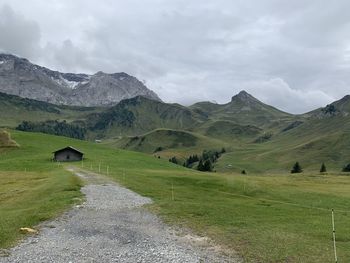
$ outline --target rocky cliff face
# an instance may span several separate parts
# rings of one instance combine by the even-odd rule
[[[27,59],[21,58],[8,54],[0,54],[0,92],[52,103],[59,104],[82,106],[106,106],[116,104],[122,100],[138,96],[143,96],[155,100],[160,100],[157,95],[136,78],[125,73],[121,73],[107,74],[102,72],[98,72],[93,75],[83,74],[63,73],[55,71],[30,63]]]

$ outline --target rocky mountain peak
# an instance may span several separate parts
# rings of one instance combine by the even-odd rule
[[[318,109],[305,114],[305,116],[321,119],[325,118],[336,117],[344,117],[349,116],[350,112],[350,95],[345,96],[339,100],[333,102],[333,103],[329,104],[324,107]]]
[[[350,104],[350,95],[347,95],[343,97],[343,98],[336,102],[339,103],[346,104]]]
[[[236,95],[232,97],[231,102],[232,103],[236,102],[251,103],[256,102],[254,103],[258,103],[261,102],[254,97],[245,91],[243,90]]]
[[[63,73],[33,64],[26,59],[9,54],[0,54],[0,91],[5,93],[27,98],[58,104],[82,106],[106,106],[116,104],[122,100],[138,96],[144,96],[150,99],[156,100],[160,100],[158,96],[152,91],[147,88],[144,84],[136,78],[123,72],[110,74],[100,71],[92,75],[71,73]]]
[[[28,60],[24,58],[20,58],[14,55],[6,53],[0,53],[0,61],[7,62],[5,61],[16,60],[20,60],[24,61],[29,62]]]
[[[322,112],[326,115],[334,116],[337,115],[348,116],[350,112],[350,95],[346,95],[341,99],[337,101],[336,101],[322,109]]]

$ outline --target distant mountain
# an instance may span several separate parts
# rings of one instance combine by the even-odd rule
[[[159,101],[155,101],[141,96],[124,100],[118,104],[103,111],[103,112],[90,115],[88,123],[88,129],[105,137],[111,137],[121,135],[138,135],[160,128],[176,129],[185,130],[190,130],[201,124],[206,119],[187,108],[178,104],[170,104]]]
[[[143,83],[134,77],[124,73],[118,73],[110,74],[99,72],[93,75],[83,74],[63,73],[55,71],[33,64],[26,59],[8,54],[0,54],[0,91],[8,94],[17,95],[21,97],[62,105],[91,106],[107,106],[114,105],[122,100],[138,96],[143,96],[155,100],[160,101],[159,97],[152,91],[147,88]]]
[[[304,116],[309,117],[323,118],[327,117],[344,116],[348,116],[350,113],[350,95],[346,95],[341,99],[330,104],[323,108],[320,108],[305,114],[304,115]]]
[[[269,125],[273,122],[280,121],[293,116],[292,114],[286,113],[263,103],[249,94],[245,91],[241,91],[238,95],[233,96],[230,102],[226,104],[217,104],[209,102],[203,102],[197,103],[191,106],[190,105],[190,109],[211,119],[216,120],[220,120],[231,121],[238,124],[242,125],[246,125],[265,126]]]
[[[293,116],[264,104],[245,92],[242,92],[232,98],[231,102],[223,105],[204,102],[188,107],[177,104],[170,104],[140,96],[123,100],[113,106],[101,108],[88,108],[73,106],[54,105],[50,103],[21,98],[17,96],[0,93],[0,107],[3,111],[0,115],[7,125],[24,120],[36,121],[59,120],[77,121],[91,132],[89,138],[95,137],[108,138],[122,136],[134,136],[143,134],[159,128],[193,131],[215,138],[235,140],[239,139],[252,140],[264,133],[266,129],[277,126],[282,129],[293,120]]]
[[[339,169],[348,162],[350,151],[350,96],[347,96],[324,107],[303,115],[294,115],[286,113],[263,103],[247,93],[243,91],[233,97],[228,104],[218,104],[207,102],[201,102],[188,107],[177,104],[170,104],[140,96],[123,100],[115,105],[108,107],[82,107],[57,105],[7,94],[0,93],[0,126],[15,127],[24,120],[36,123],[37,129],[42,122],[43,129],[38,131],[47,132],[44,128],[53,123],[60,127],[67,127],[67,132],[60,135],[68,134],[70,128],[69,124],[79,127],[85,132],[84,138],[91,139],[102,139],[102,142],[113,146],[155,154],[164,158],[170,158],[176,156],[182,160],[191,154],[200,154],[203,150],[218,149],[225,147],[227,151],[214,166],[217,171],[240,171],[247,168],[252,172],[273,172],[288,171],[293,163],[299,160],[304,168],[319,169],[320,163],[325,162],[330,169]]]

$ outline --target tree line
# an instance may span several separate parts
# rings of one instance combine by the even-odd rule
[[[291,170],[291,173],[302,173],[303,171],[303,170],[299,162],[296,162],[293,166]],[[320,173],[325,173],[327,172],[327,168],[325,164],[326,163],[322,163],[320,169]],[[342,172],[350,172],[350,163],[348,164],[342,168]]]
[[[24,121],[17,126],[16,129],[17,130],[32,132],[39,132],[56,135],[61,136],[63,136],[82,140],[85,139],[86,131],[86,129],[74,124],[67,123],[65,120],[61,122],[57,120],[47,120],[49,121],[40,122],[36,122]]]
[[[169,159],[169,162],[171,162],[175,164],[182,165],[185,167],[189,168],[196,169],[199,171],[205,171],[212,172],[213,170],[213,164],[220,158],[222,154],[226,152],[225,148],[223,148],[219,151],[215,150],[204,150],[201,155],[198,156],[197,154],[191,155],[182,163],[178,160],[175,156]]]

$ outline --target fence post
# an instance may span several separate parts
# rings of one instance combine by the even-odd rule
[[[172,193],[172,201],[174,201],[174,186],[172,181],[172,189],[171,187]]]
[[[332,209],[332,222],[333,238],[333,247],[334,249],[335,263],[339,262],[338,261],[337,257],[336,244],[336,239],[335,228],[334,213],[334,209]]]

